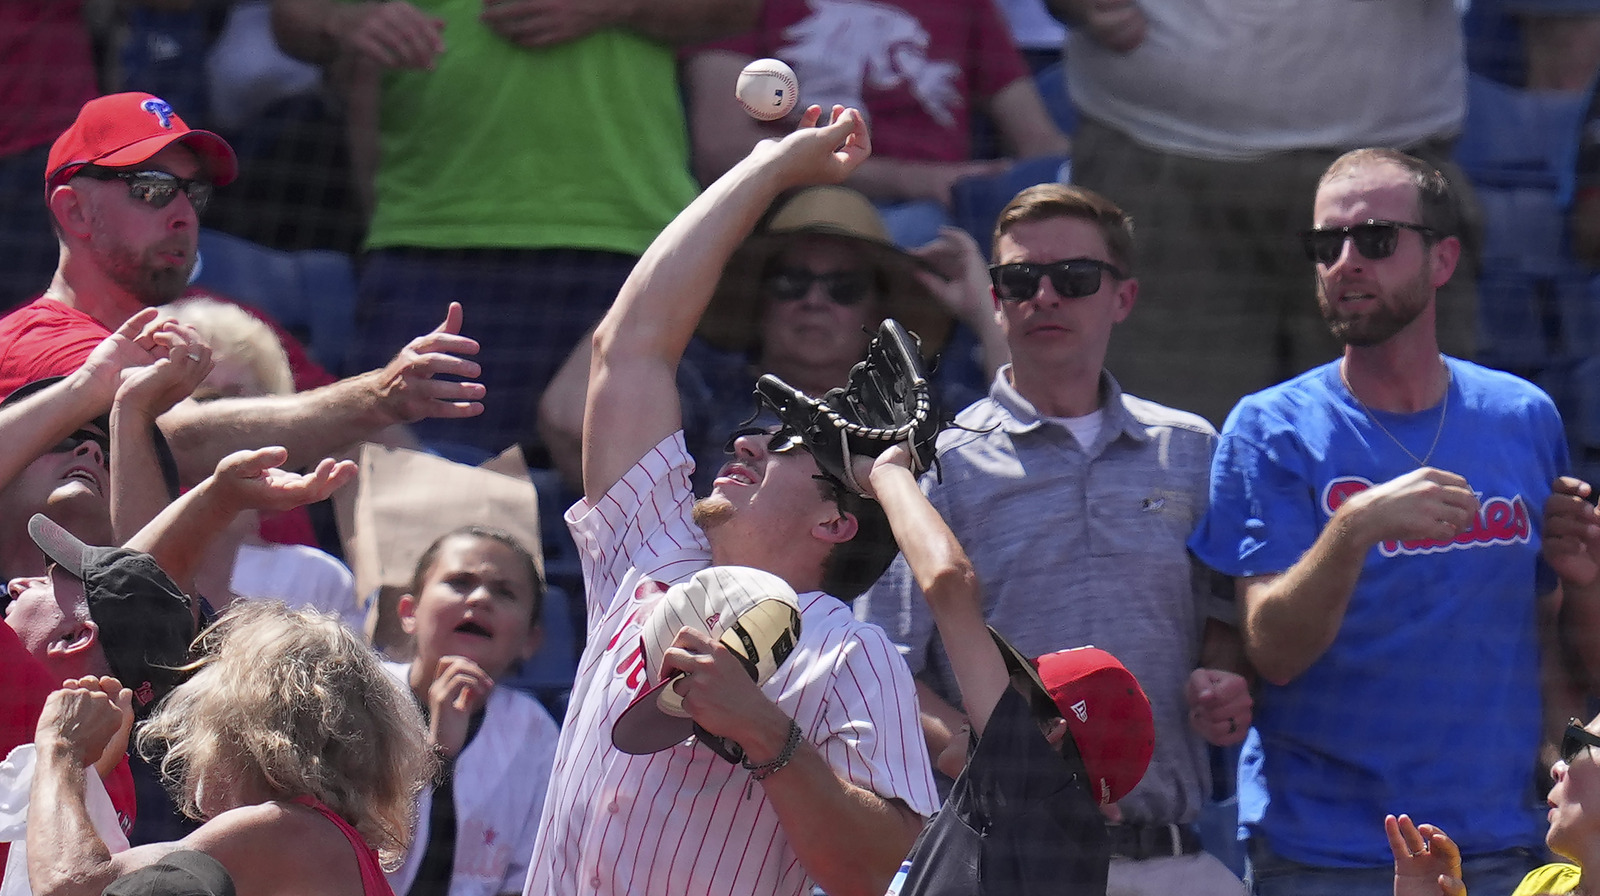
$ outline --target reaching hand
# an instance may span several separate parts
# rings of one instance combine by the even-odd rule
[[[159,310],[154,308],[145,308],[128,319],[93,350],[78,371],[77,375],[83,377],[87,387],[94,390],[103,397],[103,404],[108,407],[125,377],[125,372],[154,363],[157,358],[155,332],[166,324],[159,320]]]
[[[915,475],[912,471],[912,455],[903,445],[896,444],[877,456],[854,455],[851,459],[853,473],[857,482],[863,486],[867,497],[876,499],[878,495],[877,484],[872,481],[873,473],[881,468],[893,467],[905,470],[915,482]]]
[[[607,0],[483,0],[483,11],[479,18],[485,25],[505,39],[520,46],[535,49],[570,42],[617,21],[620,15],[614,8],[616,4]]]
[[[1190,675],[1186,685],[1186,699],[1190,709],[1189,719],[1191,727],[1212,745],[1228,746],[1242,742],[1247,734],[1253,718],[1253,701],[1246,678],[1234,672],[1216,669],[1196,668]]]
[[[357,467],[352,461],[325,458],[308,474],[288,472],[275,466],[287,460],[287,449],[275,446],[235,452],[219,461],[212,479],[214,488],[218,489],[229,507],[240,510],[283,511],[324,500],[336,490],[355,478]]]
[[[761,164],[777,166],[785,173],[787,182],[793,185],[841,183],[871,154],[871,143],[867,124],[858,110],[837,105],[833,107],[828,123],[819,125],[822,118],[821,107],[813,105],[806,109],[796,130],[782,138],[765,140],[758,144],[751,156]]]
[[[211,351],[194,328],[176,321],[162,321],[150,335],[154,343],[150,355],[155,358],[154,363],[124,371],[124,379],[115,396],[118,405],[139,409],[147,419],[152,421],[191,394],[210,373],[214,366]]]
[[[91,676],[65,682],[49,696],[37,724],[35,741],[42,752],[62,748],[80,766],[94,766],[102,775],[114,768],[125,751],[133,717],[132,693],[115,678]]]
[[[981,329],[985,319],[993,316],[994,310],[985,255],[974,238],[964,229],[942,225],[937,237],[928,244],[909,250],[910,254],[927,263],[937,274],[918,268],[914,275],[953,316],[976,329]]]
[[[1467,892],[1462,876],[1460,851],[1451,838],[1433,824],[1415,826],[1409,815],[1386,815],[1385,828],[1395,863],[1394,896],[1466,896]]]
[[[1543,510],[1543,556],[1552,569],[1563,579],[1579,586],[1588,586],[1600,573],[1600,514],[1587,498],[1595,493],[1592,485],[1571,477],[1561,477],[1554,482],[1552,494],[1547,498]]]
[[[464,746],[471,716],[484,706],[495,683],[473,660],[458,656],[446,656],[438,660],[435,677],[429,687],[428,696],[430,715],[430,736],[434,744],[451,756],[457,756]]]
[[[386,67],[431,70],[445,49],[442,33],[445,24],[444,20],[427,14],[404,0],[388,0],[388,2],[367,2],[356,4],[337,4],[339,19],[334,25],[334,35],[345,48],[367,57]]]
[[[445,320],[434,331],[414,339],[375,375],[374,389],[378,403],[392,423],[411,423],[428,417],[459,418],[471,417],[482,413],[485,389],[481,384],[469,381],[482,374],[480,365],[459,355],[475,355],[479,350],[478,341],[459,335],[463,319],[462,305],[451,301]],[[459,377],[467,381],[438,379],[441,375]]]

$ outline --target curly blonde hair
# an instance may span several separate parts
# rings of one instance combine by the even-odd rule
[[[334,617],[311,610],[292,610],[278,601],[238,601],[195,642],[201,658],[192,664],[193,676],[169,694],[138,734],[139,751],[158,764],[184,814],[203,820],[198,797],[200,782],[233,779],[256,785],[277,800],[312,795],[355,827],[390,868],[402,860],[413,830],[415,798],[436,767],[421,714],[410,694],[383,669],[377,657]]]

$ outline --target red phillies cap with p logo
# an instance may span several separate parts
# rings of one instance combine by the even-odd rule
[[[144,162],[171,144],[181,142],[196,153],[208,178],[216,185],[226,185],[237,176],[237,161],[234,152],[223,138],[213,132],[189,128],[166,101],[146,93],[129,92],[98,97],[85,104],[72,124],[52,145],[46,168],[46,187],[50,188],[67,182],[83,167],[90,164],[114,168],[132,166]]]

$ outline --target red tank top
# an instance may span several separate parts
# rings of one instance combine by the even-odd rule
[[[376,850],[369,846],[360,832],[313,796],[300,796],[291,801],[316,810],[338,827],[354,849],[358,861],[365,896],[395,896],[384,874]]]

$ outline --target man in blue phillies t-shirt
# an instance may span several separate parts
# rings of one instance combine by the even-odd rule
[[[1242,400],[1227,419],[1213,463],[1210,508],[1189,543],[1201,561],[1236,578],[1247,652],[1263,679],[1255,723],[1240,764],[1241,836],[1247,836],[1257,894],[1392,893],[1392,859],[1382,826],[1384,814],[1401,810],[1449,830],[1460,844],[1473,891],[1509,892],[1536,861],[1544,827],[1534,777],[1541,741],[1541,611],[1554,606],[1558,583],[1540,557],[1543,505],[1568,461],[1561,421],[1548,395],[1519,378],[1439,354],[1435,330],[1435,291],[1449,280],[1460,254],[1456,195],[1434,168],[1396,151],[1359,149],[1334,161],[1319,183],[1306,249],[1315,262],[1320,310],[1345,348],[1342,358]]]

